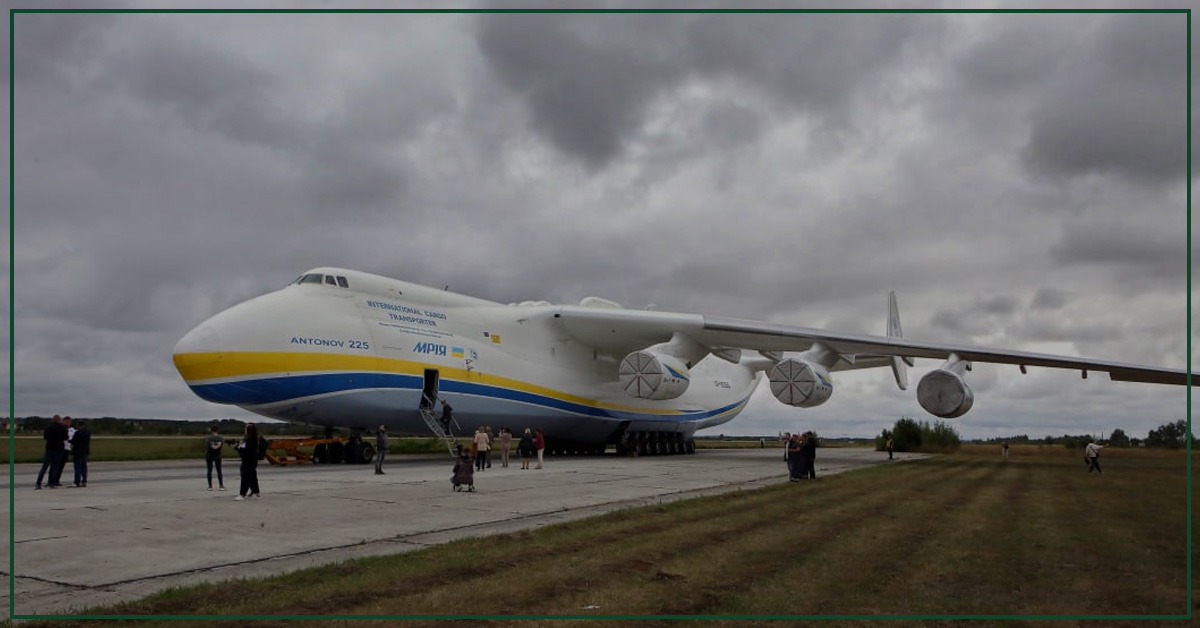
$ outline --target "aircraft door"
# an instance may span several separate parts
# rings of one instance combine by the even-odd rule
[[[433,410],[438,397],[439,371],[436,369],[425,369],[424,374],[424,380],[422,396],[420,407],[423,409],[428,409]]]

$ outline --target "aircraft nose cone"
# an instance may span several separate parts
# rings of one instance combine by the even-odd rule
[[[175,344],[174,355],[196,353],[216,352],[220,351],[219,337],[215,329],[210,324],[202,324],[189,332]]]
[[[220,340],[216,330],[210,325],[206,323],[196,327],[179,340],[174,349],[173,359],[176,367],[183,379],[189,382],[199,379],[203,379],[202,371],[208,366],[220,361]]]

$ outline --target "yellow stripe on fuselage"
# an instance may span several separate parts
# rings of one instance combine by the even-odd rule
[[[553,398],[592,407],[619,411],[667,415],[686,414],[683,410],[664,409],[619,405],[579,396],[505,377],[437,364],[371,356],[305,352],[205,352],[199,353],[175,354],[174,362],[177,369],[188,384],[193,385],[213,380],[252,376],[261,377],[283,373],[292,375],[313,372],[346,371],[378,372],[423,377],[426,368],[436,367],[441,378],[494,386]]]

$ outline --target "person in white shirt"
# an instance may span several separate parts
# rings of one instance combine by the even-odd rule
[[[1090,473],[1094,470],[1102,474],[1099,463],[1099,454],[1103,446],[1094,441],[1085,446],[1085,454],[1088,464],[1088,472]]]
[[[473,439],[477,447],[477,451],[475,465],[475,470],[484,470],[488,451],[490,447],[490,436],[485,432],[483,427],[479,427]]]

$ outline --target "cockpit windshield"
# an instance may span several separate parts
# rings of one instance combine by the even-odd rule
[[[344,288],[349,288],[348,279],[344,276],[336,275],[330,275],[319,273],[307,273],[294,280],[293,284],[323,284]]]

